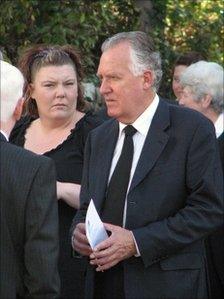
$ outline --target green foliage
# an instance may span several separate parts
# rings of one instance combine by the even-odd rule
[[[136,26],[138,18],[138,13],[131,0],[122,1],[114,0],[91,1],[85,0],[63,0],[59,1],[51,0],[14,0],[10,1],[1,1],[0,7],[1,15],[0,21],[1,37],[0,44],[9,59],[12,63],[16,63],[21,50],[32,44],[42,43],[57,44],[71,44],[77,47],[82,54],[83,62],[86,67],[86,73],[89,75],[95,73],[95,66],[98,61],[100,53],[100,45],[105,38],[118,31],[133,30]]]
[[[171,85],[172,70],[172,66],[177,55],[191,51],[196,51],[202,53],[207,60],[216,62],[220,64],[224,64],[223,49],[224,42],[223,37],[224,30],[223,19],[224,8],[222,0],[166,0],[166,14],[164,30],[164,42],[166,51],[161,51],[164,55],[164,67],[166,71],[164,78],[168,83],[167,87]]]
[[[16,65],[18,57],[23,49],[30,45],[38,43],[59,44],[72,44],[80,50],[88,81],[96,82],[95,74],[100,54],[100,46],[103,40],[114,33],[121,31],[137,30],[141,29],[142,12],[148,15],[148,32],[152,35],[162,56],[164,75],[160,93],[168,97],[172,97],[171,88],[172,67],[177,54],[193,50],[201,52],[210,60],[223,64],[223,15],[224,9],[222,0],[160,0],[148,1],[148,4],[152,4],[152,9],[147,10],[139,8],[147,2],[135,0],[31,0],[1,0],[0,5],[0,47],[3,51],[5,57]]]

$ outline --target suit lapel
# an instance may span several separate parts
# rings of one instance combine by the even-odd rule
[[[160,102],[156,112],[154,116],[149,130],[138,162],[129,191],[130,191],[138,185],[150,171],[159,157],[166,145],[169,139],[169,135],[164,130],[169,126],[170,122],[169,111],[169,106],[165,102],[160,100]]]
[[[110,126],[106,132],[106,134],[101,134],[101,138],[97,153],[98,160],[97,158],[95,170],[96,172],[95,176],[97,177],[97,187],[94,189],[98,192],[97,193],[95,200],[95,204],[98,210],[99,211],[100,211],[102,203],[105,197],[108,180],[112,159],[118,136],[119,130],[118,122],[117,121],[113,121]]]

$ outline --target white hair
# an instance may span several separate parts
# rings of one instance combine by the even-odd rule
[[[17,68],[6,62],[1,60],[0,63],[0,73],[1,71],[0,80],[1,84],[0,89],[0,100],[1,116],[0,120],[4,122],[5,122],[12,116],[17,104],[18,100],[22,97],[23,91],[24,79],[22,73]]]
[[[211,103],[211,108],[219,114],[224,110],[224,104],[223,100],[224,94],[223,88],[224,78],[224,72],[222,66],[214,62],[199,61],[193,64],[186,68],[181,77],[180,82],[183,87],[189,87],[189,88],[193,94],[195,102],[200,102],[201,100],[206,94],[211,95],[212,98]]]
[[[152,86],[155,91],[158,90],[159,84],[162,77],[161,60],[159,52],[155,51],[153,42],[151,38],[145,32],[139,31],[132,31],[130,32],[122,32],[118,33],[111,37],[110,37],[104,41],[101,48],[102,52],[103,52],[115,46],[120,43],[124,42],[128,42],[130,46],[130,56],[131,60],[130,71],[136,76],[143,74],[145,70],[151,69],[154,79],[153,86]]]

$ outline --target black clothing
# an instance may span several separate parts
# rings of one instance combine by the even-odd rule
[[[211,288],[210,297],[212,299],[220,299],[224,298],[224,223],[221,228],[214,233],[210,235],[206,241],[206,247],[208,263],[209,276],[210,280],[210,290]],[[218,142],[223,171],[224,173],[224,132],[217,138]]]
[[[87,113],[77,124],[65,141],[55,148],[43,154],[53,159],[56,166],[57,180],[61,182],[67,182],[81,184],[84,149],[85,142],[89,131],[101,124],[103,122],[101,118],[93,115],[92,113]],[[83,298],[84,288],[85,259],[79,258],[72,258],[71,242],[69,236],[69,230],[73,218],[76,212],[76,210],[65,203],[62,199],[58,201],[59,223],[60,255],[59,258],[59,272],[61,280],[61,293],[63,299],[78,298],[76,299]],[[10,136],[10,141],[15,144],[22,147],[24,147],[26,130],[30,125],[34,118],[30,117],[24,117],[16,124]]]

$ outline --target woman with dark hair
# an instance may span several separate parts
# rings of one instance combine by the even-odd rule
[[[90,112],[85,113],[86,107],[81,88],[81,81],[83,77],[79,56],[74,48],[70,46],[53,46],[37,45],[25,51],[19,62],[19,66],[26,80],[24,91],[25,103],[24,112],[24,116],[16,125],[10,137],[10,141],[16,144],[36,153],[50,157],[55,161],[57,173],[57,193],[59,217],[60,241],[59,271],[61,276],[62,298],[82,298],[83,281],[81,277],[84,271],[84,265],[81,259],[71,259],[71,251],[70,242],[68,234],[71,223],[75,213],[79,206],[79,196],[83,164],[84,145],[89,131],[99,125],[102,121]]]

